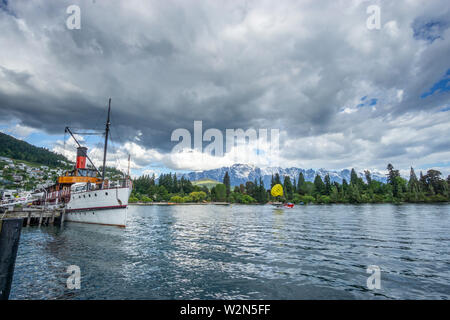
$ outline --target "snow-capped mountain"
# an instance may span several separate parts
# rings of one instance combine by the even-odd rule
[[[336,181],[340,183],[345,179],[349,182],[350,178],[351,169],[345,169],[340,171],[320,169],[316,170],[312,169],[304,169],[292,167],[288,168],[274,167],[260,168],[255,166],[244,164],[235,164],[230,167],[226,167],[198,172],[191,172],[184,175],[187,178],[192,181],[203,179],[212,179],[222,182],[226,171],[228,171],[230,178],[230,182],[232,186],[238,186],[248,181],[253,181],[262,177],[265,186],[269,187],[271,183],[272,173],[274,176],[277,172],[283,182],[284,176],[289,176],[291,180],[296,179],[298,181],[299,173],[302,172],[306,181],[313,181],[317,173],[323,179],[328,173],[332,182]],[[371,171],[372,179],[377,181],[386,182],[386,177],[383,173]],[[357,172],[358,176],[362,178],[365,182],[365,176],[363,172]]]

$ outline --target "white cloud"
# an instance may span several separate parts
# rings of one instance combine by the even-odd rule
[[[6,132],[17,138],[22,140],[23,139],[28,137],[32,133],[37,131],[36,129],[26,126],[20,124],[16,124],[16,125],[12,127],[7,129]]]

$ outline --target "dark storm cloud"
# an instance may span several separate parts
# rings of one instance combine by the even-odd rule
[[[420,96],[440,80],[449,68],[450,36],[447,19],[448,5],[446,1],[411,3],[407,5],[382,0],[382,29],[370,31],[366,26],[366,1],[351,1],[347,3],[290,1],[284,2],[236,1],[227,3],[190,1],[177,2],[147,1],[116,2],[107,1],[9,2],[0,9],[0,44],[4,49],[0,54],[0,106],[2,119],[19,119],[24,125],[59,134],[66,125],[89,128],[103,124],[108,97],[112,98],[114,129],[119,142],[134,141],[138,135],[141,146],[167,152],[174,146],[169,137],[175,128],[192,129],[194,120],[203,120],[203,128],[278,128],[285,132],[282,145],[295,145],[283,154],[288,159],[305,159],[331,161],[346,154],[357,160],[359,153],[370,159],[413,154],[413,148],[425,147],[418,137],[415,143],[383,143],[396,135],[396,122],[406,114],[438,111],[449,101],[448,94]],[[65,25],[66,7],[77,3],[81,9],[81,30],[68,30]],[[367,95],[378,102],[374,105],[359,109],[360,98]],[[311,144],[308,155],[297,147],[302,139]],[[445,145],[437,143],[434,148],[427,147],[427,152],[440,153]],[[412,129],[421,132],[421,121],[412,121]],[[328,143],[328,148],[315,150],[320,141]],[[447,133],[441,126],[435,126],[436,132]],[[361,165],[368,163],[361,155]]]

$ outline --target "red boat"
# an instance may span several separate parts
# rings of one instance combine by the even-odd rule
[[[294,206],[294,204],[292,203],[285,203],[283,206],[287,208],[293,208]]]

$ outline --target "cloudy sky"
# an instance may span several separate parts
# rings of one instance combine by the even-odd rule
[[[370,1],[366,0],[294,1],[214,1],[208,0],[184,1],[111,1],[107,0],[75,1],[47,0],[21,1],[0,0],[0,130],[35,144],[72,156],[73,142],[67,141],[64,149],[64,127],[68,125],[79,130],[101,128],[105,120],[108,97],[112,97],[112,148],[109,164],[124,167],[131,153],[133,173],[208,169],[245,161],[262,166],[269,156],[264,142],[242,151],[216,158],[191,149],[173,153],[172,132],[178,128],[185,128],[193,134],[194,120],[203,121],[203,129],[216,128],[225,134],[225,129],[278,129],[280,151],[277,160],[282,167],[342,169],[351,167],[383,170],[388,162],[406,171],[411,165],[419,169],[438,168],[447,175],[450,170],[450,1],[444,0]],[[80,6],[81,29],[69,29],[66,22],[70,15],[66,11],[70,5]],[[101,158],[101,137],[87,136],[85,142],[97,164]],[[368,28],[373,13],[366,8],[374,5],[380,7],[380,28]],[[248,155],[259,151],[258,159]]]

